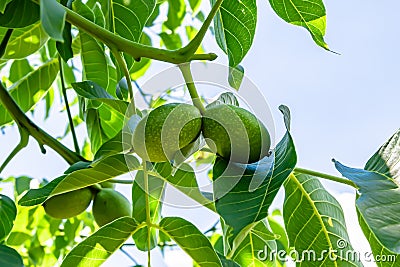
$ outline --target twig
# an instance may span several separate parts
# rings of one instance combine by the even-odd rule
[[[67,114],[71,131],[72,134],[75,151],[78,154],[80,154],[80,150],[79,145],[77,140],[77,136],[75,130],[71,113],[68,100],[66,89],[64,80],[64,76],[62,64],[62,60],[60,56],[58,56],[61,83],[62,91],[63,96],[66,107]]]
[[[353,187],[357,189],[358,188],[351,180],[347,180],[347,179],[331,175],[315,171],[301,168],[295,168],[294,171],[295,172],[310,175],[333,181],[348,185]]]
[[[87,161],[78,154],[72,151],[39,127],[30,120],[21,109],[14,100],[9,93],[5,87],[0,82],[0,102],[7,110],[18,125],[21,128],[29,133],[29,135],[36,139],[40,146],[47,145],[55,151],[62,157],[70,164],[73,164],[79,161]]]

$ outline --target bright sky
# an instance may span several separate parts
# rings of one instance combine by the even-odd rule
[[[356,1],[325,1],[328,15],[326,40],[331,49],[342,55],[337,55],[325,51],[314,44],[310,36],[304,29],[286,24],[274,14],[266,1],[258,1],[260,14],[257,32],[253,47],[243,62],[247,76],[256,84],[265,95],[272,110],[278,139],[283,135],[284,129],[278,106],[282,104],[288,105],[292,113],[292,134],[294,138],[298,155],[298,166],[338,175],[331,162],[332,157],[352,167],[363,167],[366,161],[377,149],[385,141],[398,129],[400,123],[398,108],[400,96],[399,85],[400,53],[397,48],[399,42],[398,29],[398,13],[400,3],[396,1],[383,2],[354,0]],[[45,177],[50,179],[56,177],[65,170],[67,166],[62,159],[49,149],[47,155],[42,155],[36,143],[32,139],[27,149],[13,160],[1,175],[2,177],[15,176],[26,174],[39,178]],[[362,252],[368,250],[368,245],[358,227],[354,206],[354,192],[349,187],[323,181],[325,186],[341,203],[345,213],[349,234],[354,248]],[[216,216],[203,209],[189,209],[181,210],[165,206],[164,214],[182,216],[195,223],[202,231],[207,229],[216,221]],[[54,117],[42,124],[43,112],[38,112],[35,116],[35,121],[53,135],[62,135],[67,119],[56,110],[53,110]],[[154,252],[154,266],[192,266],[190,261],[180,250],[166,253],[166,261],[162,264],[158,252]],[[14,127],[5,129],[5,135],[0,135],[0,162],[4,160],[18,140],[18,130]],[[132,263],[124,255],[117,253],[104,266],[127,266]],[[206,49],[223,55],[208,36]],[[158,63],[153,65],[150,72],[153,74],[169,65]],[[282,198],[281,193],[273,206],[280,207]],[[131,190],[126,186],[117,187],[129,195]],[[137,252],[133,252],[137,259],[145,259],[145,255]],[[222,55],[217,62],[226,63],[226,58]],[[73,147],[68,137],[66,144]],[[80,127],[79,134],[83,134],[84,128]],[[367,262],[364,266],[376,266]]]

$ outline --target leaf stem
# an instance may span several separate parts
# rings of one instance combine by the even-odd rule
[[[134,112],[130,115],[132,115],[136,114],[136,108],[135,104],[133,88],[132,87],[132,83],[130,75],[125,59],[124,59],[119,51],[112,48],[110,48],[112,53],[117,61],[120,69],[121,69],[124,74],[125,78],[126,79],[131,103],[132,112]]]
[[[299,168],[295,168],[294,171],[295,172],[310,175],[337,182],[351,186],[357,189],[359,188],[351,181],[344,178],[339,177],[323,173],[307,169]]]
[[[223,1],[224,0],[217,0],[213,6],[210,12],[205,20],[202,25],[200,29],[197,33],[195,37],[184,47],[178,50],[180,53],[185,54],[194,55],[197,50],[201,44],[211,24]],[[193,59],[193,57],[190,58]]]
[[[195,85],[193,81],[193,78],[190,67],[190,63],[184,63],[177,66],[181,69],[181,71],[187,86],[190,95],[194,106],[198,108],[200,110],[201,114],[204,114],[205,110],[204,105],[203,105],[199,96]]]
[[[133,181],[132,180],[128,180],[114,179],[110,179],[112,180],[107,180],[107,182],[121,184],[133,184]]]
[[[73,140],[75,151],[78,154],[80,154],[80,150],[79,145],[77,140],[77,136],[75,130],[68,100],[65,84],[64,80],[64,76],[61,56],[59,54],[58,59],[59,63],[60,75],[62,91],[63,96],[66,107],[67,114]]]
[[[145,160],[143,160],[143,165],[144,185],[145,196],[146,214],[147,234],[147,247],[148,245],[147,251],[148,263],[148,267],[151,267],[151,230],[152,224],[150,214],[149,192],[149,183],[148,178],[147,165]]]
[[[7,110],[20,128],[22,128],[29,133],[29,135],[36,139],[40,146],[47,145],[60,155],[65,160],[71,165],[79,161],[87,161],[78,154],[72,151],[39,127],[30,120],[21,109],[11,96],[6,88],[0,82],[0,102]]]

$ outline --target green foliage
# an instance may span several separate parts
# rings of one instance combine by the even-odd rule
[[[39,20],[39,6],[35,4],[35,3],[31,1],[21,0],[13,0],[7,4],[8,1],[6,0],[6,4],[4,12],[0,13],[0,26],[10,28],[22,28],[30,25],[34,23]]]
[[[323,255],[323,262],[306,259],[296,262],[296,266],[363,266],[360,262],[347,257],[353,248],[349,241],[343,211],[338,202],[320,183],[319,177],[357,187],[356,208],[359,222],[375,257],[394,257],[388,262],[380,262],[379,266],[394,266],[400,262],[399,208],[400,129],[372,156],[363,169],[349,168],[335,161],[336,168],[350,180],[296,167],[298,157],[290,129],[290,110],[285,106],[280,106],[286,130],[281,140],[271,150],[268,131],[251,112],[239,107],[240,103],[233,93],[227,90],[205,108],[203,99],[192,80],[189,64],[180,65],[193,105],[183,104],[184,88],[169,88],[159,94],[153,94],[141,87],[143,74],[148,74],[153,59],[177,65],[195,60],[215,60],[216,54],[207,52],[203,40],[207,33],[214,35],[217,44],[228,57],[230,68],[226,78],[233,89],[241,93],[244,76],[245,58],[254,41],[258,12],[263,12],[255,0],[211,0],[211,11],[202,0],[145,0],[139,1],[107,0],[2,0],[0,4],[0,69],[4,75],[0,89],[0,127],[13,123],[21,134],[21,142],[7,158],[6,164],[32,139],[37,141],[42,152],[51,148],[71,165],[64,172],[47,180],[25,176],[0,179],[0,185],[12,182],[14,199],[0,194],[0,266],[99,266],[119,249],[129,255],[129,247],[133,245],[139,250],[146,251],[148,264],[152,266],[151,256],[168,253],[167,246],[178,246],[192,258],[195,266],[221,266],[228,267],[251,266],[288,266],[286,259],[278,258],[273,252],[288,257],[312,250],[318,256]],[[326,11],[322,0],[270,0],[271,7],[278,16],[288,23],[305,28],[319,47],[330,50],[324,40],[326,25]],[[221,218],[216,224],[202,234],[195,224],[183,218],[167,216],[169,211],[163,207],[168,185]],[[54,112],[61,111],[68,122],[63,133],[54,133],[55,138],[35,124],[37,117],[26,114],[42,104],[45,118],[52,118]],[[271,205],[282,186],[285,191],[283,214],[278,210],[271,212]],[[117,184],[131,187],[131,197],[127,199],[113,186]],[[241,122],[227,125],[210,124],[206,117],[214,117],[223,120]],[[74,152],[62,143],[71,133],[75,146]],[[238,146],[238,156],[229,161],[232,146]],[[227,132],[233,140],[214,138]],[[74,130],[80,124],[86,125],[86,133]],[[64,101],[60,109],[54,108],[61,95]],[[213,184],[203,192],[204,179]],[[236,160],[246,154],[251,154],[251,160]],[[121,175],[131,174],[133,179],[120,179]],[[92,211],[86,211],[92,200],[95,193]],[[197,171],[206,168],[202,178]],[[210,138],[218,145],[215,150]],[[104,188],[106,182],[113,188]],[[132,259],[134,265],[140,264]]]
[[[63,32],[65,21],[66,12],[65,11],[61,4],[56,1],[52,0],[41,0],[40,13],[42,25],[47,34],[52,38],[57,41],[64,42],[63,36]]]
[[[69,267],[70,266],[99,266],[110,256],[136,231],[138,226],[132,218],[128,217],[122,217],[109,224],[105,225],[92,235],[76,246],[65,258],[61,266]]]
[[[214,20],[215,36],[217,42],[221,49],[228,55],[229,61],[229,66],[234,68],[239,65],[251,47],[254,38],[257,21],[257,6],[255,0],[232,0],[230,1],[223,1],[221,7]],[[215,4],[216,0],[213,0],[211,2]]]
[[[1,266],[16,267],[23,267],[24,265],[21,257],[16,250],[10,247],[4,245],[0,245],[0,264]]]
[[[32,72],[25,76],[20,78],[17,82],[15,82],[9,90],[10,95],[13,97],[23,111],[26,112],[32,109],[37,102],[46,94],[58,73],[58,60],[51,60]],[[12,119],[10,115],[3,106],[0,106],[0,126],[8,123],[12,121]]]
[[[49,37],[48,36],[43,29],[40,21],[35,23],[19,29],[14,29],[6,47],[5,52],[2,58],[5,59],[19,59],[24,58],[37,51],[41,47],[45,44]],[[0,39],[3,39],[7,30],[7,28],[0,27]]]
[[[132,188],[132,203],[133,217],[138,223],[146,222],[147,217],[146,210],[147,208],[149,211],[150,219],[151,223],[156,224],[160,223],[161,217],[162,203],[164,195],[164,191],[166,186],[166,182],[154,176],[149,175],[145,178],[143,171],[138,171],[135,178]],[[138,249],[145,251],[149,249],[147,240],[148,236],[150,230],[151,237],[150,250],[157,246],[158,236],[157,229],[150,229],[147,226],[140,229],[132,236]],[[146,200],[147,196],[149,202],[147,207]],[[144,183],[147,178],[147,184]]]
[[[12,229],[15,218],[17,213],[17,209],[13,201],[8,197],[4,195],[0,194],[0,217],[2,218],[2,222],[0,226],[0,242],[4,240]]]
[[[159,225],[161,231],[162,231],[173,239],[185,252],[189,254],[194,261],[200,266],[204,267],[213,266],[222,266],[220,260],[209,241],[194,225],[187,221],[181,218],[177,217],[167,217],[162,219]]]
[[[254,164],[244,164],[230,163],[221,159],[217,159],[213,169],[214,189],[214,195],[216,199],[216,207],[218,212],[222,217],[227,225],[231,226],[233,237],[236,237],[238,233],[248,225],[261,220],[268,215],[268,210],[280,187],[295,167],[297,160],[297,156],[291,135],[288,131],[276,147],[272,155]],[[230,184],[234,184],[233,188]]]
[[[320,262],[316,261],[313,257],[302,257],[303,253],[309,253],[306,251],[312,251],[325,262],[329,266],[362,266],[360,262],[347,256],[349,251],[353,251],[347,232],[342,208],[335,198],[328,193],[316,177],[302,174],[291,174],[284,185],[285,189],[285,200],[283,209],[283,213],[285,224],[289,240],[289,246],[295,249],[297,253],[300,266],[319,266]],[[337,257],[333,257],[330,253],[334,253]],[[311,244],[309,240],[314,240]]]
[[[304,0],[287,1],[289,0],[269,0],[270,3],[277,15],[287,22],[297,26],[301,26],[307,29],[311,35],[316,44],[324,48],[325,49],[329,50],[328,45],[325,43],[324,38],[326,26],[326,12],[325,7],[322,0],[315,0],[309,1],[305,4]]]

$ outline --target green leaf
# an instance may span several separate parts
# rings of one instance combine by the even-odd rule
[[[4,245],[0,245],[0,266],[15,267],[24,267],[23,261],[22,258],[18,252],[14,249],[10,247]]]
[[[169,3],[168,10],[167,21],[164,22],[164,24],[167,28],[173,32],[181,25],[186,13],[186,6],[184,1],[182,0],[168,0],[168,5]]]
[[[113,11],[111,15],[112,22],[114,27],[113,30],[115,33],[129,40],[137,42],[141,41],[141,36],[146,23],[152,14],[156,6],[156,0],[128,1],[120,0],[116,0],[112,2]],[[136,64],[130,55],[124,53],[124,57],[126,60],[127,66],[132,74],[132,67]]]
[[[103,182],[123,174],[127,173],[132,170],[140,168],[140,164],[136,157],[129,155],[118,154],[102,159],[97,162],[92,164],[91,168],[86,168],[77,170],[57,178],[52,181],[43,187],[38,189],[31,189],[19,200],[18,204],[22,206],[34,206],[43,203],[48,197],[86,187],[94,184]]]
[[[112,96],[105,90],[100,86],[94,82],[92,81],[82,81],[84,82],[72,83],[72,85],[78,95],[90,99],[95,99],[102,98],[113,99],[113,96]]]
[[[177,33],[171,33],[169,34],[165,32],[161,32],[159,35],[161,38],[163,43],[167,49],[172,50],[176,50],[182,47],[182,41],[180,35]]]
[[[9,80],[14,83],[32,71],[33,71],[33,69],[28,60],[27,59],[24,59],[20,60],[15,60],[12,64],[10,68],[9,75]]]
[[[73,57],[72,42],[71,24],[65,21],[65,23],[64,28],[62,32],[63,42],[58,42],[56,43],[56,47],[58,52],[65,62],[66,62]],[[62,0],[59,2],[68,8],[72,8],[72,4],[73,3],[68,0]]]
[[[158,224],[161,219],[162,202],[166,185],[165,181],[151,175],[148,175],[148,192],[145,191],[145,183],[143,171],[138,171],[135,178],[132,188],[132,198],[133,208],[132,217],[139,223],[146,222],[146,198],[148,197],[149,201],[150,219],[151,223]],[[136,246],[139,250],[146,251],[148,250],[148,233],[149,229],[146,226],[138,230],[133,236]],[[151,245],[150,250],[157,246],[157,230],[153,228],[151,231]]]
[[[345,255],[354,251],[350,243],[345,222],[343,211],[340,205],[334,197],[328,193],[316,177],[300,174],[292,174],[284,184],[285,190],[285,199],[283,209],[283,214],[286,228],[290,244],[299,255],[299,266],[321,266],[322,261],[327,266],[363,266],[360,262]],[[309,257],[301,258],[300,255],[305,251],[313,251],[318,260]]]
[[[40,0],[40,13],[42,25],[47,34],[52,38],[57,41],[64,42],[63,35],[66,13],[62,5],[55,0]]]
[[[308,1],[300,0],[269,0],[270,3],[273,9],[278,16],[287,22],[294,25],[301,26],[307,29],[311,35],[316,44],[329,51],[328,45],[325,43],[324,38],[326,27],[326,11],[322,0],[312,0]]]
[[[84,169],[73,172],[65,177],[54,189],[51,194],[51,196],[71,191],[77,189],[86,187],[94,184],[103,182],[118,176],[129,172],[130,171],[139,169],[140,164],[136,157],[129,155],[118,154],[106,158],[93,164],[91,168]]]
[[[17,210],[13,200],[8,197],[4,195],[0,194],[0,216],[1,220],[0,227],[0,242],[4,240],[10,232],[13,226],[13,224],[17,214]]]
[[[94,161],[97,161],[105,158],[106,157],[117,154],[130,151],[133,148],[131,143],[130,140],[132,140],[132,135],[131,131],[121,130],[118,134],[103,144],[97,151],[94,157]]]
[[[339,162],[335,160],[335,167],[342,175],[355,183],[359,189],[358,190],[359,196],[356,201],[357,208],[364,220],[381,244],[392,252],[400,253],[400,205],[397,204],[400,202],[400,189],[398,184],[391,178],[377,172],[347,167],[343,165]]]
[[[214,196],[216,199],[216,207],[218,212],[227,224],[233,228],[233,236],[237,235],[243,228],[252,223],[259,221],[267,216],[268,210],[280,187],[295,167],[297,161],[297,157],[293,141],[289,131],[287,131],[285,135],[275,148],[272,155],[252,164],[248,164],[230,163],[218,157],[213,169],[214,181]]]
[[[105,131],[102,126],[103,123],[101,121],[99,111],[96,109],[88,109],[87,112],[85,122],[86,120],[86,126],[89,138],[90,139],[91,149],[95,154],[99,148],[107,141],[109,140],[109,138],[105,132]]]
[[[111,85],[109,69],[107,58],[104,50],[104,46],[95,39],[88,34],[81,30],[79,33],[82,65],[83,67],[84,80],[88,80],[92,81],[96,83],[107,90]],[[93,22],[95,21],[95,16],[92,10],[87,6],[79,1],[74,1],[72,5],[74,10],[87,19]],[[115,92],[115,87],[113,89]]]
[[[30,189],[17,203],[21,206],[33,206],[38,205],[42,203],[47,199],[48,199],[51,193],[54,189],[66,176],[67,175],[63,175],[53,180],[44,186],[38,189]]]
[[[127,110],[129,106],[129,102],[124,101],[122,100],[116,99],[100,86],[94,82],[90,81],[85,81],[77,83],[71,83],[72,86],[75,90],[77,94],[88,99],[95,100],[99,101],[105,104],[123,116],[127,115]]]
[[[235,90],[239,90],[240,87],[244,76],[244,68],[240,65],[235,66],[237,67],[231,68],[230,68],[229,72],[228,81],[231,87],[235,89]]]
[[[21,59],[25,58],[38,50],[48,40],[48,36],[43,29],[39,20],[39,22],[33,24],[20,29],[14,29],[6,48],[5,53],[2,58],[5,59]],[[7,28],[0,27],[0,39],[4,39],[3,38],[7,30]]]
[[[282,251],[289,252],[289,242],[286,231],[283,224],[284,220],[280,210],[274,210],[271,215],[267,216],[268,223],[273,233],[279,236],[276,241],[277,243],[277,249]]]
[[[153,12],[156,5],[156,0],[130,1],[116,0],[111,3],[113,3],[113,20],[115,28],[115,32],[119,35],[129,40],[135,41],[139,41],[144,27],[147,21]]]
[[[380,173],[395,180],[399,180],[400,174],[400,129],[385,143],[379,149],[367,162],[364,169]],[[366,236],[371,247],[372,251],[376,258],[382,259],[391,257],[392,260],[384,261],[379,262],[379,266],[384,267],[388,266],[392,267],[395,263],[400,264],[400,254],[395,254],[383,246],[365,220],[358,208],[357,207],[357,212],[360,224],[365,236]]]
[[[162,231],[174,240],[198,265],[202,267],[215,266],[222,266],[221,262],[214,249],[207,237],[202,234],[193,224],[187,221],[182,218],[176,217],[167,217],[162,219],[159,226],[161,231]]]
[[[235,244],[234,251],[233,255],[231,259],[233,260],[241,266],[252,266],[256,267],[260,266],[274,266],[275,257],[276,256],[269,252],[277,250],[276,243],[275,241],[276,237],[268,228],[266,221],[260,221],[254,225],[250,225],[249,229],[244,229],[241,234],[239,234],[234,243],[238,242],[238,244]]]
[[[377,262],[376,262],[379,267],[387,267],[400,266],[400,254],[396,254],[384,247],[380,241],[377,238],[368,225],[358,209],[357,208],[357,213],[359,221],[361,228],[369,243],[374,256],[377,259],[381,259],[381,261]]]
[[[366,164],[364,169],[377,172],[398,181],[400,180],[400,128],[386,143],[382,145],[376,153],[370,158]]]
[[[0,13],[4,13],[5,10],[8,4],[12,1],[14,0],[5,0],[1,2],[0,3]]]
[[[6,5],[4,13],[0,13],[0,26],[10,28],[22,28],[32,24],[39,20],[39,6],[35,3],[31,1],[23,0],[13,0]]]
[[[230,67],[236,67],[243,59],[251,47],[254,38],[257,20],[257,11],[256,0],[231,0],[229,1],[223,1],[219,10],[214,19],[215,38],[221,49],[228,55]],[[216,0],[211,0],[212,4],[214,4]]]
[[[147,71],[151,64],[151,60],[147,58],[142,58],[139,62],[135,62],[131,68],[130,69],[130,75],[133,80],[135,80],[144,75],[145,72]],[[141,36],[140,43],[143,44],[150,46],[152,46],[152,42],[150,37],[145,33],[143,31],[143,33]]]
[[[40,99],[46,94],[57,75],[59,70],[58,67],[58,60],[52,60],[41,66],[39,68],[12,85],[12,86],[9,90],[10,94],[24,112],[31,110]],[[10,115],[1,104],[0,107],[0,126],[13,121]]]
[[[118,249],[122,246],[127,239],[137,230],[138,225],[131,217],[122,217],[104,226],[73,248],[70,253],[66,256],[61,265],[62,267],[77,266],[93,266],[91,267],[99,266]]]
[[[201,5],[201,2],[203,1],[199,0],[189,0],[190,7],[193,13],[193,15],[196,15]]]

